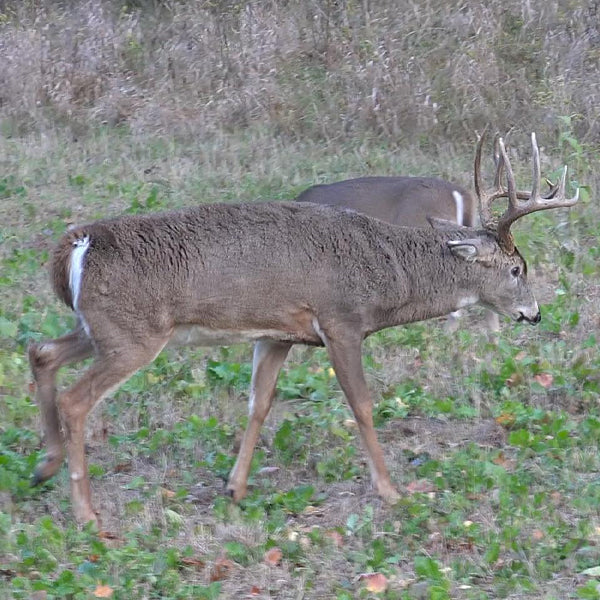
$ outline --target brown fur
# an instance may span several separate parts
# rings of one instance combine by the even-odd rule
[[[297,201],[346,207],[397,225],[416,227],[425,227],[429,225],[428,218],[433,217],[456,222],[456,204],[452,195],[453,191],[460,192],[464,201],[464,216],[461,225],[472,227],[477,224],[477,204],[473,194],[461,186],[441,179],[429,177],[411,177],[407,176],[391,177],[376,176],[346,180],[329,184],[316,185],[307,189],[297,197]]]

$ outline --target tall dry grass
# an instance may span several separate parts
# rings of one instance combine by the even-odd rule
[[[59,125],[82,135],[91,126],[125,124],[137,133],[166,133],[194,137],[252,127],[265,128],[274,136],[332,142],[361,139],[380,139],[387,144],[415,145],[433,152],[440,143],[472,144],[474,131],[489,122],[500,129],[536,130],[556,143],[564,132],[564,116],[571,116],[569,130],[590,149],[600,141],[597,107],[600,103],[598,2],[563,0],[477,0],[466,3],[453,0],[329,0],[236,2],[231,0],[177,2],[170,0],[122,2],[110,0],[6,2],[0,3],[0,108],[2,134],[12,136]]]

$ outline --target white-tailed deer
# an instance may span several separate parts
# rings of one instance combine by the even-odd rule
[[[478,205],[475,195],[459,185],[442,179],[430,177],[396,176],[372,176],[315,185],[305,190],[297,197],[296,201],[345,207],[396,225],[415,227],[427,227],[431,218],[451,221],[461,226],[474,227],[479,225]],[[496,189],[503,190],[501,183],[503,172],[503,162],[500,158],[498,134],[495,138],[493,156],[496,167],[495,182]],[[481,163],[482,147],[485,135],[481,135],[475,155],[474,175],[476,190],[481,181]],[[488,330],[495,331],[499,329],[498,314],[489,310],[485,312]],[[451,313],[447,322],[451,330],[457,326],[456,313]],[[517,198],[524,199],[529,198],[530,192],[517,190]],[[543,197],[548,198],[557,191],[557,186],[552,186],[550,192]]]
[[[78,316],[77,328],[61,338],[32,345],[28,351],[43,423],[47,454],[36,470],[36,483],[55,475],[62,462],[66,445],[74,513],[79,522],[98,521],[92,505],[84,448],[84,428],[87,415],[97,402],[154,359],[167,344],[215,345],[243,341],[255,342],[248,425],[227,487],[236,502],[245,495],[252,454],[262,425],[270,409],[278,374],[292,344],[299,343],[326,347],[339,382],[355,416],[368,457],[374,489],[385,499],[393,502],[399,497],[390,479],[373,426],[372,407],[361,364],[361,343],[366,336],[383,328],[435,317],[478,302],[520,321],[538,323],[540,310],[528,283],[526,264],[514,246],[509,227],[521,216],[539,210],[573,205],[578,198],[565,199],[566,168],[554,199],[543,199],[539,194],[539,154],[533,137],[534,188],[526,201],[519,202],[505,148],[500,140],[501,159],[506,167],[508,187],[484,191],[479,184],[483,229],[443,226],[439,229],[398,227],[353,211],[301,203],[213,204],[180,211],[109,219],[71,228],[59,242],[53,256],[51,276],[55,292]],[[74,385],[57,395],[56,374],[60,366],[94,356],[92,364]],[[496,224],[490,216],[489,203],[499,196],[508,196],[509,206]]]

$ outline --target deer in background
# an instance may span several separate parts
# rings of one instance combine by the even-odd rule
[[[499,145],[508,185],[485,191],[478,185],[482,229],[468,228],[446,223],[439,228],[403,228],[348,210],[305,203],[210,204],[179,211],[107,219],[71,228],[58,243],[53,255],[51,277],[56,295],[77,314],[77,327],[63,337],[30,345],[29,354],[43,426],[47,457],[36,468],[34,484],[55,475],[67,453],[73,511],[78,522],[99,521],[92,505],[84,444],[85,417],[98,402],[156,357],[165,346],[185,344],[216,345],[247,341],[255,343],[249,401],[249,420],[227,488],[235,502],[245,496],[252,455],[263,423],[271,407],[279,372],[292,344],[325,346],[341,387],[353,411],[366,452],[375,491],[390,503],[400,497],[389,477],[373,425],[372,404],[362,368],[361,347],[364,337],[385,328],[443,315],[478,302],[520,322],[539,323],[540,311],[527,279],[526,263],[515,247],[510,229],[515,220],[533,211],[572,206],[579,197],[565,198],[566,167],[554,198],[546,200],[539,195],[539,153],[533,136],[534,185],[526,200],[519,202],[510,163],[501,139]],[[93,356],[93,362],[75,384],[57,395],[56,376],[59,367]],[[509,205],[497,222],[491,217],[490,202],[505,195]]]
[[[373,176],[346,180],[329,184],[319,184],[306,189],[297,197],[296,201],[345,207],[396,225],[415,227],[428,227],[432,218],[450,221],[462,226],[474,227],[479,224],[478,203],[474,194],[452,182],[432,177],[394,176]],[[496,189],[502,190],[503,162],[500,158],[499,143],[500,135],[495,135],[493,156],[496,167],[494,185]],[[475,190],[482,189],[481,166],[482,148],[486,132],[485,129],[477,144],[474,167]],[[495,332],[499,330],[498,314],[488,309],[485,317],[488,330]],[[456,329],[459,312],[453,312],[448,316],[447,325],[450,330]],[[527,199],[531,192],[516,190],[517,198]],[[543,198],[550,198],[559,188],[550,184],[552,189]]]

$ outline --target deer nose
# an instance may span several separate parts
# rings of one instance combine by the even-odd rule
[[[516,320],[519,322],[525,321],[533,325],[534,325],[538,324],[541,320],[541,313],[538,308],[538,311],[536,315],[532,318],[531,318],[527,316],[523,313],[521,311],[519,318]]]

